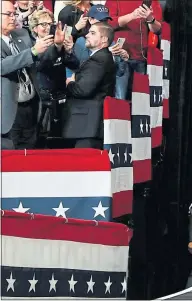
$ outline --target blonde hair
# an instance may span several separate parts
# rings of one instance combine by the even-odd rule
[[[71,0],[71,4],[75,6],[80,6],[78,5],[82,4],[83,0]],[[90,2],[92,2],[91,0]]]
[[[83,0],[66,0],[62,2],[66,5],[64,6],[69,5],[77,6],[82,3]]]
[[[39,10],[34,12],[31,16],[30,20],[29,21],[29,28],[32,33],[34,33],[34,30],[33,30],[39,23],[40,18],[48,16],[49,17],[53,20],[51,21],[54,22],[54,17],[53,13],[50,10],[46,9],[42,9],[44,10]]]
[[[80,4],[81,4],[82,0],[72,0],[72,5],[77,6]]]

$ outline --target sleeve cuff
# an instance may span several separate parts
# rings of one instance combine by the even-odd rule
[[[38,53],[34,47],[32,47],[31,50],[32,57],[33,61],[36,61],[38,58]]]
[[[60,53],[61,49],[62,51],[63,45],[60,45],[54,44],[56,48]]]

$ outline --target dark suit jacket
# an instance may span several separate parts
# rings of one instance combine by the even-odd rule
[[[75,82],[68,83],[67,90],[67,98],[66,109],[63,114],[63,118],[64,122],[63,127],[63,137],[68,138],[103,138],[103,103],[106,96],[113,96],[115,87],[115,67],[112,55],[108,48],[105,48],[98,51],[82,64],[80,68],[76,73]]]
[[[2,134],[8,133],[11,129],[16,116],[18,99],[17,100],[18,94],[17,92],[18,88],[18,80],[17,71],[23,68],[27,68],[29,74],[36,90],[39,95],[38,83],[36,76],[36,60],[40,60],[42,64],[46,64],[49,60],[55,60],[59,55],[58,51],[54,45],[50,47],[45,53],[41,54],[36,58],[34,58],[31,51],[31,47],[33,46],[33,42],[30,37],[28,31],[24,29],[16,29],[11,32],[12,38],[21,52],[16,55],[12,55],[10,49],[4,41],[5,40],[1,39],[1,71],[2,93],[1,97],[2,111]]]

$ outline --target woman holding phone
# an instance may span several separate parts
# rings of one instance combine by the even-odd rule
[[[70,1],[73,2],[70,4],[65,6],[60,12],[58,17],[58,21],[61,21],[63,25],[65,24],[71,27],[72,27],[72,34],[74,41],[75,42],[78,37],[83,36],[88,33],[89,27],[88,19],[87,14],[93,4],[92,4],[90,0],[74,0]]]
[[[43,64],[37,62],[36,66],[38,71],[38,80],[41,92],[42,92],[42,98],[49,98],[49,93],[54,93],[58,91],[65,92],[65,83],[66,77],[65,70],[66,66],[73,68],[78,68],[80,62],[76,58],[72,53],[73,43],[72,37],[65,38],[62,49],[58,49],[59,53],[58,57],[55,58],[55,61],[51,61],[43,65]],[[54,17],[52,12],[46,9],[42,9],[44,10],[37,11],[33,14],[29,22],[29,26],[32,35],[35,40],[43,38],[51,33],[52,34],[56,34],[58,33],[50,32],[53,24],[54,26]]]
[[[72,51],[73,45],[73,41],[72,37],[66,37],[66,35],[62,46],[57,47],[56,45],[58,51],[56,56],[50,60],[44,63],[36,61],[37,78],[38,86],[43,108],[47,109],[48,105],[51,110],[53,110],[53,104],[55,99],[59,101],[60,97],[64,97],[66,90],[66,67],[73,68],[79,68],[79,62],[74,55]],[[55,27],[53,13],[47,9],[43,9],[35,12],[30,19],[29,23],[29,27],[34,41],[45,37],[50,34],[54,35],[57,40],[57,31],[60,30],[65,34],[66,27],[62,31],[62,25],[58,23]],[[46,55],[50,55],[48,54],[49,48]],[[43,109],[42,112],[46,112]],[[59,131],[57,133],[59,136]]]

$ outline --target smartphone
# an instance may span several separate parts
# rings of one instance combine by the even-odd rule
[[[145,5],[149,8],[150,8],[152,4],[152,0],[143,0],[142,5],[142,6]]]
[[[56,24],[51,24],[50,28],[49,35],[51,35],[55,36],[55,34],[57,26]]]
[[[71,37],[73,27],[69,26],[67,26],[65,34],[65,36],[67,39],[70,35]]]
[[[117,41],[117,45],[118,43],[121,48],[122,48],[126,39],[124,38],[118,38]]]

